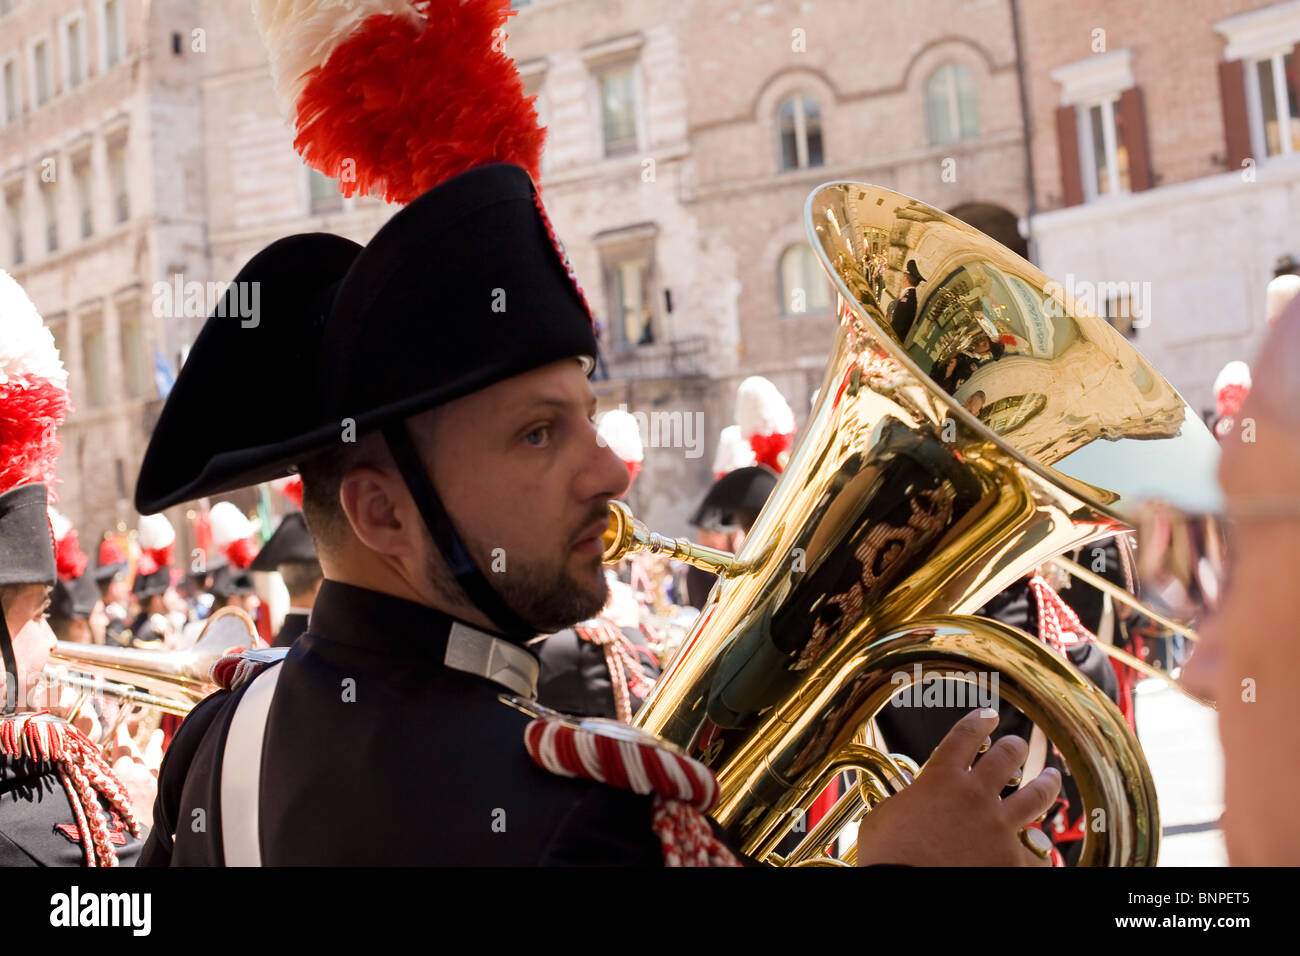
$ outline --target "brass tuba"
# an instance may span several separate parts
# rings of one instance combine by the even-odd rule
[[[819,395],[783,475],[738,554],[731,556],[647,531],[617,502],[611,511],[606,560],[637,549],[669,554],[721,574],[676,659],[634,720],[713,768],[722,794],[715,814],[742,850],[774,863],[828,863],[820,853],[835,829],[909,782],[916,766],[862,744],[861,732],[878,712],[919,679],[952,678],[973,691],[996,673],[998,693],[1023,711],[1059,749],[1082,794],[1088,822],[1082,865],[1154,865],[1160,830],[1155,789],[1139,744],[1110,700],[1060,656],[1024,633],[972,612],[1044,562],[1076,546],[1125,529],[1138,503],[1154,497],[1202,512],[1216,509],[1216,442],[1195,413],[1132,345],[1027,261],[950,215],[894,192],[858,182],[834,182],[814,190],[804,208],[808,239],[838,294],[838,328]],[[856,807],[839,807],[785,859],[774,850],[804,808],[838,772],[857,769]]]

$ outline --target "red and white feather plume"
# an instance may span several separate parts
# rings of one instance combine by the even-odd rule
[[[56,463],[60,448],[57,432],[70,409],[67,376],[52,335],[32,302],[20,285],[4,271],[0,270],[0,449],[0,493],[33,482],[44,482],[50,502],[55,500]]]
[[[231,564],[242,570],[247,568],[256,556],[258,549],[255,524],[231,502],[223,501],[213,506],[209,514],[213,548],[222,553]]]
[[[161,514],[141,516],[138,526],[138,541],[141,553],[136,569],[136,574],[147,575],[155,573],[158,569],[172,564],[176,537],[174,528],[166,516]]]
[[[297,474],[286,476],[269,482],[274,489],[285,496],[298,510],[302,510],[303,490],[303,485],[301,476]]]
[[[752,466],[757,463],[754,451],[749,442],[743,437],[739,425],[730,425],[721,430],[718,446],[713,463],[714,478],[719,478],[739,468]]]
[[[49,506],[48,514],[54,539],[57,575],[64,581],[70,581],[79,577],[83,574],[88,563],[88,557],[80,547],[77,532],[71,521],[55,508]]]
[[[504,51],[505,23],[514,13],[508,0],[253,0],[254,18],[270,55],[273,82],[296,131],[294,146],[307,163],[338,182],[343,195],[367,194],[405,204],[447,179],[487,162],[508,162],[525,168],[536,180],[545,134],[513,60]]]
[[[1252,380],[1249,366],[1243,361],[1236,360],[1227,363],[1216,376],[1214,386],[1217,420],[1214,426],[1214,430],[1217,436],[1222,438],[1233,428],[1236,416],[1249,393],[1252,386]]]
[[[736,420],[742,436],[751,446],[757,463],[768,466],[778,473],[782,471],[792,444],[795,428],[793,412],[788,402],[773,382],[762,376],[752,376],[743,380],[738,389],[736,405]]]
[[[598,439],[601,444],[607,446],[626,464],[631,479],[635,480],[644,460],[644,450],[639,427],[634,416],[623,409],[613,409],[605,413],[600,419],[597,429]]]

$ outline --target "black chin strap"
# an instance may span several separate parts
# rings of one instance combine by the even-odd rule
[[[0,716],[6,716],[15,712],[17,707],[18,689],[18,681],[16,661],[11,638],[9,634],[4,614],[3,606],[0,606],[0,656],[2,656],[5,676],[5,699],[3,708],[0,712]]]
[[[521,643],[536,636],[536,629],[531,627],[511,609],[483,575],[457,531],[419,458],[405,423],[400,421],[383,428],[383,434],[399,470],[444,561],[458,584],[475,606],[489,617],[504,635]]]

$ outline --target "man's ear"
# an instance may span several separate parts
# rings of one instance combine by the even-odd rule
[[[407,557],[418,554],[417,510],[407,488],[397,475],[372,466],[361,466],[349,470],[340,481],[340,505],[355,536],[367,547],[380,554],[396,557]]]

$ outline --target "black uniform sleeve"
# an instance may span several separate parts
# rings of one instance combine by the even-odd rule
[[[651,797],[594,784],[589,792],[574,805],[555,832],[539,863],[544,866],[630,866],[651,867],[664,865],[662,846],[651,828]]]
[[[223,703],[229,699],[229,693],[219,692],[201,701],[185,718],[173,739],[159,771],[157,798],[154,807],[154,825],[136,866],[170,866],[182,794],[194,755],[210,726],[221,712]]]

